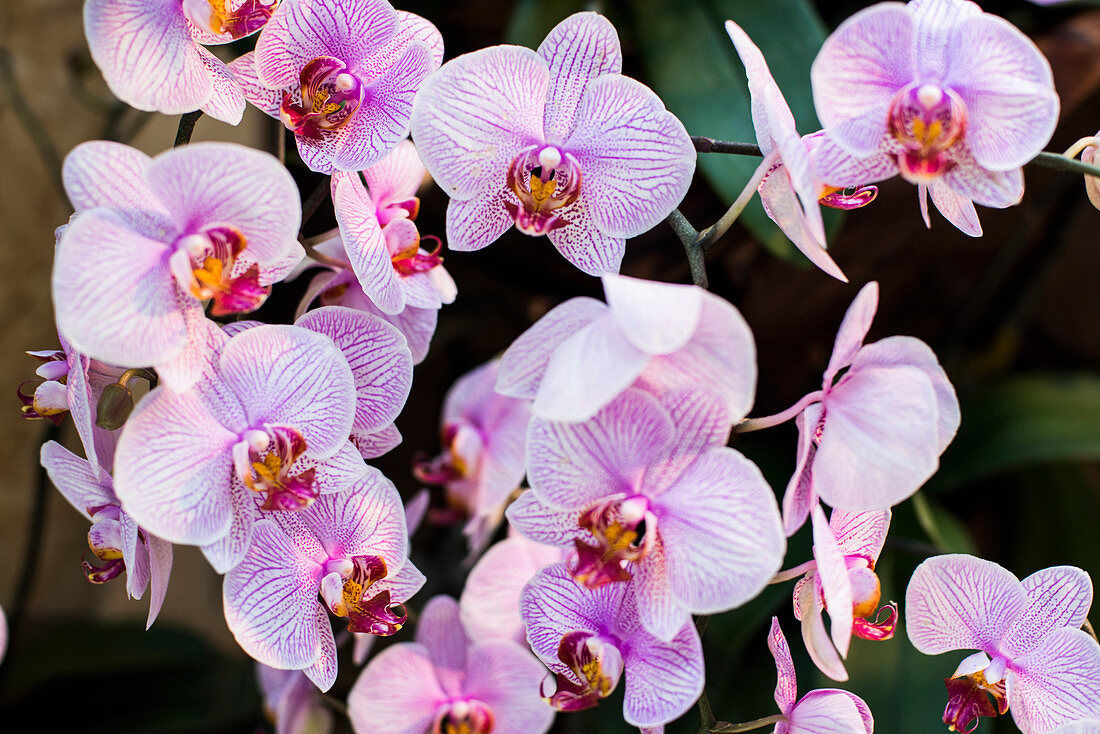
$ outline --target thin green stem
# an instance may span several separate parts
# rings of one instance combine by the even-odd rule
[[[705,268],[704,252],[699,244],[700,234],[678,209],[674,209],[666,219],[682,243],[690,266],[693,284],[703,288],[708,288],[708,280]]]
[[[185,114],[181,116],[176,136],[173,147],[177,147],[188,144],[190,141],[196,124],[199,118],[203,116],[202,110],[197,110]]]
[[[761,182],[775,162],[775,156],[767,156],[759,165],[739,196],[722,217],[713,225],[702,232],[700,236],[700,246],[705,252],[716,241],[728,231],[740,215],[756,193]]]
[[[1100,167],[1084,163],[1076,159],[1066,157],[1061,154],[1050,152],[1041,152],[1030,163],[1058,170],[1093,176],[1100,177]]]
[[[720,725],[710,730],[708,734],[734,734],[762,728],[773,725],[786,719],[781,713],[751,721],[736,724],[720,722]]]

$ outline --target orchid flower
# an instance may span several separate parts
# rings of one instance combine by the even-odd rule
[[[877,187],[859,185],[852,191],[830,186],[816,177],[811,158],[817,142],[817,134],[804,138],[799,135],[793,115],[770,71],[760,50],[737,24],[727,20],[725,27],[745,67],[752,104],[753,123],[758,143],[764,158],[750,185],[758,189],[765,212],[812,263],[830,275],[844,282],[848,280],[826,251],[826,238],[820,206],[849,210],[866,206],[877,196]]]
[[[879,608],[881,586],[874,569],[886,538],[891,516],[890,510],[856,513],[835,510],[827,521],[819,504],[812,509],[814,544],[814,561],[779,575],[779,579],[804,569],[808,570],[795,586],[793,598],[795,617],[802,622],[802,635],[811,658],[821,671],[835,680],[846,681],[848,677],[841,660],[847,653],[852,635],[869,640],[879,641],[892,638],[897,625],[898,609],[893,601]],[[832,638],[825,631],[822,610],[830,614]]]
[[[756,465],[725,444],[730,431],[722,410],[699,389],[667,393],[661,401],[642,391],[627,390],[586,423],[563,423],[533,418],[528,434],[528,476],[532,487],[507,509],[507,518],[518,531],[536,542],[577,550],[568,568],[574,579],[592,589],[630,581],[636,593],[637,614],[646,629],[661,640],[671,641],[694,614],[711,614],[737,607],[759,594],[780,567],[786,545],[774,496]]]
[[[520,597],[523,588],[539,570],[566,558],[562,549],[532,541],[521,535],[513,535],[490,546],[470,571],[460,599],[460,614],[465,628],[472,639],[513,639],[522,643],[526,640],[524,624],[520,614]]]
[[[408,135],[413,99],[428,73],[440,67],[444,42],[435,26],[415,14],[395,10],[387,0],[296,0],[283,3],[260,35],[255,51],[242,56],[229,65],[250,103],[281,122],[294,134],[302,161],[317,172],[359,171],[379,161]]]
[[[526,466],[524,451],[524,440],[531,415],[529,402],[507,397],[494,392],[500,360],[493,360],[459,378],[447,393],[443,409],[441,431],[444,450],[436,459],[419,461],[414,467],[414,473],[421,482],[445,486],[448,504],[470,517],[465,529],[472,554],[480,553],[503,518],[504,510],[510,496],[523,482]]]
[[[299,308],[304,311],[315,299],[326,305],[343,305],[379,315],[405,333],[416,364],[425,358],[436,325],[437,309],[453,301],[457,291],[453,280],[444,268],[437,247],[431,251],[422,248],[420,235],[414,222],[420,207],[416,193],[425,176],[425,170],[412,143],[406,139],[380,161],[363,172],[368,185],[365,190],[356,173],[336,173],[332,179],[332,195],[340,229],[324,237],[314,249],[325,257],[326,270],[314,276]]]
[[[591,708],[609,695],[625,675],[624,718],[629,725],[647,728],[660,727],[684,714],[702,694],[704,680],[703,656],[699,637],[692,622],[683,625],[670,640],[664,642],[647,631],[639,619],[633,585],[613,584],[594,589],[575,583],[564,563],[560,563],[541,570],[524,589],[521,599],[521,611],[531,648],[555,675],[557,687],[547,698],[554,707],[565,712]]]
[[[1086,191],[1090,201],[1095,208],[1100,209],[1100,177],[1086,175],[1084,178]],[[1100,131],[1098,131],[1089,145],[1084,148],[1081,153],[1081,161],[1094,166],[1097,162],[1095,157],[1098,146],[1100,146]]]
[[[199,109],[211,116],[234,125],[240,123],[245,107],[244,95],[227,66],[202,46],[229,43],[259,31],[275,10],[278,0],[86,0],[84,7],[84,24],[91,54],[114,95],[137,109],[172,114],[186,113]]]
[[[275,734],[331,734],[334,727],[334,717],[328,705],[321,700],[316,687],[302,670],[282,670],[256,663],[257,679],[263,699],[264,714],[275,726]]]
[[[527,649],[509,640],[471,641],[462,627],[458,603],[449,596],[435,596],[424,607],[414,641],[392,645],[373,658],[354,685],[348,699],[349,714],[356,734],[545,734],[553,723],[554,711],[539,697],[539,683],[547,672]]]
[[[590,12],[571,15],[552,29],[537,51],[503,44],[452,59],[426,81],[414,104],[412,130],[423,160],[436,181],[451,198],[447,213],[447,245],[458,252],[484,249],[513,226],[532,237],[546,235],[565,258],[590,275],[618,272],[627,240],[654,227],[681,201],[691,182],[697,156],[686,130],[648,87],[621,74],[622,56],[616,30],[605,17]]]
[[[251,312],[266,300],[271,284],[288,275],[304,254],[296,238],[301,216],[298,190],[289,174],[272,155],[229,143],[200,143],[174,149],[152,159],[133,148],[117,143],[98,141],[81,144],[66,159],[63,172],[66,191],[77,212],[58,242],[52,278],[53,298],[59,331],[72,347],[92,359],[123,367],[156,367],[162,382],[181,392],[196,382],[207,359],[201,348],[204,338],[203,304],[210,301],[212,315]]]
[[[777,681],[774,697],[783,717],[776,725],[772,734],[874,734],[874,721],[870,710],[862,699],[846,691],[835,689],[816,689],[798,699],[796,673],[789,648],[777,618],[773,616],[768,641],[768,646],[774,658],[777,671]]]
[[[354,377],[346,359],[329,337],[297,326],[258,326],[233,336],[223,346],[210,348],[214,355],[204,379],[192,390],[178,393],[161,386],[146,395],[122,430],[115,462],[116,491],[126,511],[153,532],[174,542],[206,546],[230,538],[235,546],[248,546],[247,535],[260,501],[263,509],[288,514],[307,506],[321,494],[341,491],[367,471],[361,457],[349,440],[357,409]],[[224,558],[218,571],[227,570]]]
[[[995,716],[1010,710],[1022,734],[1043,734],[1062,724],[1085,718],[1100,718],[1100,645],[1081,629],[1094,596],[1089,574],[1072,566],[1046,568],[1020,581],[998,564],[963,554],[930,557],[915,570],[906,592],[907,632],[911,643],[923,654],[935,655],[954,650],[979,650],[964,660],[946,683],[949,700],[942,720],[952,729],[967,734],[976,728],[980,716]]]
[[[28,351],[28,355],[42,362],[35,373],[39,379],[32,395],[25,394],[20,385],[19,398],[24,403],[21,413],[24,418],[32,419],[45,418],[59,425],[67,412],[71,415],[93,473],[97,478],[104,467],[110,468],[110,459],[113,455],[117,435],[97,425],[96,414],[105,387],[126,380],[126,370],[93,360],[75,350],[64,338],[59,336],[61,348],[54,350]]]
[[[226,574],[223,586],[223,602],[227,624],[244,651],[266,666],[301,671],[323,692],[331,687],[337,676],[336,644],[327,612],[348,619],[348,631],[388,636],[400,630],[407,618],[401,605],[424,584],[424,577],[407,558],[408,538],[400,498],[391,482],[369,466],[365,476],[343,493],[323,496],[299,513],[275,513],[254,524],[249,550],[243,560]]]
[[[1059,104],[1049,63],[1029,38],[1003,19],[986,13],[970,0],[913,0],[906,5],[890,2],[873,5],[848,18],[824,43],[811,69],[815,108],[828,136],[819,152],[818,163],[827,180],[838,186],[866,184],[898,174],[918,186],[922,215],[929,226],[927,195],[950,222],[970,236],[982,235],[974,203],[999,209],[1019,203],[1024,189],[1022,166],[1043,150],[1057,123]]]
[[[581,421],[590,418],[628,387],[639,387],[655,394],[702,385],[719,397],[731,424],[746,415],[753,402],[756,380],[755,346],[750,329],[738,311],[725,300],[695,286],[653,282],[609,274],[603,277],[607,305],[586,297],[574,298],[554,308],[512,343],[502,358],[496,391],[511,397],[533,400],[533,414],[552,420]]]
[[[151,590],[147,627],[153,624],[163,604],[173,561],[172,545],[139,525],[129,513],[122,509],[109,474],[69,451],[56,442],[50,440],[41,447],[41,462],[51,480],[68,502],[93,524],[88,534],[88,543],[94,560],[83,559],[81,565],[86,579],[95,584],[106,583],[126,571],[126,591],[130,598],[141,599],[146,589]]]
[[[872,281],[859,292],[846,314],[837,335],[820,391],[810,393],[789,409],[774,416],[746,421],[738,430],[751,430],[771,426],[797,416],[799,439],[796,469],[783,500],[784,527],[789,537],[801,526],[819,498],[835,508],[856,512],[887,509],[912,495],[937,470],[939,457],[952,440],[960,422],[959,404],[949,380],[928,345],[914,337],[894,336],[869,344],[863,343],[878,306],[878,284]]]
[[[1093,718],[1091,719],[1084,719],[1060,726],[1050,732],[1050,734],[1100,734],[1100,718]]]

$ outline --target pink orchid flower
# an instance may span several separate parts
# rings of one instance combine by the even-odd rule
[[[648,230],[663,220],[685,195],[694,173],[696,152],[684,128],[649,88],[621,74],[622,56],[616,31],[606,18],[591,12],[572,15],[552,29],[537,51],[506,45],[483,49],[451,60],[426,81],[414,105],[412,130],[428,170],[451,199],[447,214],[447,240],[451,250],[472,251],[486,247],[514,225],[529,236],[547,235],[559,252],[580,270],[593,275],[618,272],[627,240]]]
[[[799,699],[795,669],[789,648],[777,618],[773,616],[767,644],[776,663],[777,679],[774,697],[784,719],[776,723],[774,734],[874,734],[874,720],[869,708],[862,699],[846,691],[835,689],[816,689]]]
[[[740,430],[750,430],[775,425],[797,416],[799,439],[796,469],[783,500],[784,524],[788,537],[798,530],[819,498],[833,507],[853,512],[887,509],[911,496],[937,470],[939,457],[952,440],[960,422],[959,404],[948,378],[928,345],[914,337],[894,336],[869,344],[863,343],[878,306],[878,284],[872,281],[861,290],[847,311],[838,333],[820,391],[811,392],[789,409],[774,416],[746,421]]]
[[[852,636],[877,641],[891,639],[897,626],[898,610],[895,602],[879,607],[881,587],[874,569],[886,538],[891,516],[890,510],[856,513],[835,510],[827,521],[820,505],[816,505],[811,513],[814,539],[814,560],[795,569],[779,574],[777,578],[792,577],[805,569],[805,574],[795,586],[793,598],[795,617],[802,622],[802,635],[811,658],[821,671],[835,680],[842,681],[848,677],[840,658],[846,657]],[[825,632],[822,611],[829,611],[832,636]]]
[[[93,360],[75,350],[64,338],[59,336],[61,349],[26,352],[42,363],[35,372],[39,380],[32,394],[26,395],[21,384],[18,394],[23,404],[21,415],[29,419],[46,418],[59,425],[67,412],[71,415],[93,473],[98,477],[104,467],[109,468],[118,434],[96,425],[97,411],[101,395],[106,387],[124,378],[126,370]]]
[[[644,391],[627,390],[586,423],[565,423],[533,418],[528,434],[528,475],[532,489],[507,508],[507,517],[514,528],[535,542],[576,550],[568,569],[575,580],[591,588],[629,583],[636,592],[638,617],[650,633],[669,642],[694,614],[712,614],[734,608],[758,595],[779,568],[786,545],[774,495],[756,465],[725,444],[730,430],[722,410],[699,389],[669,393],[660,401]]]
[[[250,312],[264,302],[272,284],[288,275],[304,254],[296,238],[300,220],[300,201],[294,180],[273,156],[230,143],[200,143],[174,149],[153,158],[122,144],[100,141],[81,144],[66,158],[63,174],[66,191],[77,211],[57,246],[52,279],[53,297],[59,331],[78,352],[96,360],[124,367],[156,367],[162,381],[177,390],[187,390],[199,376],[206,360],[201,348],[205,333],[203,306],[209,301],[212,315]]]
[[[703,385],[719,397],[731,424],[746,415],[753,402],[756,380],[755,346],[750,329],[738,311],[725,300],[695,286],[661,283],[608,274],[603,279],[607,305],[586,297],[575,298],[556,307],[512,343],[502,358],[496,391],[511,397],[533,400],[533,414],[552,420],[581,421],[592,417],[625,389],[634,386],[656,394]]]
[[[266,511],[293,512],[306,506],[322,493],[338,492],[361,476],[366,466],[349,439],[357,411],[355,381],[347,360],[329,337],[300,327],[271,325],[248,329],[216,348],[206,376],[192,390],[177,393],[161,385],[144,397],[122,430],[115,462],[116,491],[127,512],[151,531],[174,542],[206,546],[230,538],[236,545],[245,545],[258,501]]]
[[[633,586],[616,584],[594,589],[575,583],[564,563],[542,569],[522,591],[521,608],[530,646],[556,677],[556,690],[547,695],[551,704],[562,711],[578,711],[595,706],[616,688],[621,678],[625,677],[624,718],[629,725],[656,731],[691,708],[703,690],[704,674],[701,644],[694,625],[688,622],[669,641],[663,641],[648,632],[639,620]]]
[[[240,123],[245,107],[245,97],[227,66],[202,46],[230,43],[260,30],[274,11],[278,0],[86,0],[84,7],[84,24],[91,54],[112,92],[121,100],[138,109],[169,114],[181,114],[199,109],[211,116],[234,125]]]
[[[906,592],[907,630],[910,641],[923,654],[936,655],[955,650],[979,650],[964,660],[946,683],[949,699],[943,718],[945,725],[964,734],[974,731],[981,716],[995,716],[1010,710],[1022,734],[1040,734],[1077,719],[1100,717],[1100,645],[1080,628],[1085,621],[1093,596],[1091,578],[1079,568],[1063,566],[1044,569],[1020,581],[1008,571],[994,563],[967,555],[944,555],[928,559],[915,570]]]
[[[331,734],[334,728],[334,718],[331,709],[321,698],[316,687],[302,670],[282,670],[256,663],[257,680],[262,695],[265,716],[275,725],[275,734]]]
[[[275,513],[254,524],[249,548],[243,560],[225,575],[223,587],[224,614],[230,630],[244,651],[261,663],[281,669],[300,670],[322,691],[329,690],[337,676],[336,643],[327,611],[348,620],[348,631],[390,636],[402,628],[407,616],[401,605],[421,588],[425,578],[407,558],[408,536],[400,498],[393,484],[375,469],[369,468],[362,479],[340,494],[322,496],[300,513]]]
[[[844,282],[848,279],[828,254],[821,205],[844,210],[856,209],[871,203],[877,195],[877,187],[860,185],[850,191],[828,185],[817,178],[812,159],[819,134],[803,137],[799,135],[793,115],[770,71],[760,50],[737,24],[727,20],[725,27],[745,67],[751,99],[754,129],[764,159],[750,185],[757,187],[766,213],[809,260],[825,272]]]
[[[503,518],[504,509],[511,495],[523,482],[526,468],[524,442],[531,415],[528,401],[506,397],[494,391],[499,369],[499,360],[493,360],[460,377],[446,394],[441,423],[443,452],[433,459],[417,461],[413,472],[420,481],[445,487],[448,505],[470,518],[463,532],[467,535],[472,555],[480,553]]]
[[[460,612],[463,623],[471,638],[477,640],[503,638],[525,643],[526,638],[525,628],[520,613],[520,600],[522,589],[541,569],[565,559],[566,553],[561,549],[535,542],[521,535],[514,535],[491,545],[469,572],[460,600]]]
[[[1050,734],[1100,734],[1100,718],[1094,718],[1092,719],[1085,719],[1060,726],[1050,732]]]
[[[173,562],[173,549],[170,543],[154,535],[139,525],[131,515],[122,509],[109,474],[69,451],[56,442],[50,441],[41,447],[41,462],[51,480],[70,504],[93,523],[88,535],[88,543],[94,560],[83,559],[81,564],[85,577],[92,583],[103,584],[126,572],[126,591],[130,598],[141,599],[146,589],[150,589],[150,604],[146,627],[151,626],[158,615],[164,601]]]
[[[242,56],[230,65],[249,102],[293,131],[303,162],[317,172],[360,171],[379,161],[408,135],[413,99],[426,76],[441,65],[444,44],[437,28],[421,17],[394,9],[387,0],[296,0],[282,4],[260,35],[255,51]]]
[[[356,734],[438,734],[442,733],[495,734],[544,734],[552,724],[554,712],[539,696],[539,683],[547,672],[527,649],[509,640],[474,641],[468,637],[459,618],[459,604],[449,596],[435,596],[424,606],[414,642],[399,643],[384,650],[369,663],[354,685],[348,699],[349,714]]]
[[[368,184],[365,190],[356,173],[336,173],[332,180],[332,195],[340,229],[324,237],[314,248],[324,256],[326,269],[313,278],[300,307],[304,311],[315,299],[326,305],[343,305],[379,315],[405,333],[417,364],[426,356],[441,305],[452,303],[458,290],[443,265],[437,248],[428,250],[421,247],[421,238],[414,222],[420,207],[416,193],[424,179],[425,170],[412,143],[405,140],[379,162],[362,172]]]
[[[1032,41],[1004,19],[985,13],[970,0],[913,0],[907,4],[879,3],[850,16],[825,42],[812,67],[811,76],[816,110],[828,136],[819,152],[818,163],[830,182],[841,186],[871,183],[897,174],[918,185],[921,209],[928,225],[927,195],[943,215],[968,236],[982,235],[974,203],[999,209],[1019,203],[1024,189],[1022,166],[1036,156],[1050,139],[1057,121],[1059,105],[1049,64]],[[854,169],[846,165],[853,158],[861,160]]]

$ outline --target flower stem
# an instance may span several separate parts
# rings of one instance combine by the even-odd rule
[[[1084,163],[1074,158],[1070,158],[1058,153],[1048,152],[1041,152],[1030,163],[1058,170],[1072,172],[1092,176],[1100,177],[1100,167]]]
[[[777,714],[751,721],[735,724],[720,722],[718,726],[709,730],[709,734],[735,734],[739,732],[744,732],[762,728],[775,724],[786,719],[783,715]]]
[[[709,286],[705,267],[704,251],[699,245],[700,234],[677,208],[673,210],[666,219],[684,246],[690,266],[693,284],[705,289]]]
[[[204,114],[202,110],[197,110],[185,114],[181,116],[176,136],[173,147],[177,147],[188,144],[190,141],[196,124],[199,118]]]
[[[723,216],[713,225],[702,232],[699,237],[700,247],[705,251],[711,247],[714,242],[727,232],[740,215],[756,193],[761,182],[775,163],[777,156],[768,156],[760,163],[741,193]]]
[[[746,419],[734,426],[734,432],[743,433],[755,431],[775,426],[794,418],[812,403],[820,401],[823,396],[823,390],[809,393],[789,408],[779,413],[769,416],[752,419]]]
[[[801,576],[811,571],[815,571],[817,567],[817,560],[811,560],[790,569],[778,573],[767,583],[772,584],[777,584],[792,580]]]
[[[761,157],[763,154],[757,144],[723,141],[701,136],[692,136],[691,139],[697,152],[704,153],[720,153]]]
[[[1077,141],[1065,151],[1061,155],[1067,158],[1074,158],[1086,149],[1090,147],[1100,147],[1100,138],[1092,136],[1086,136]]]

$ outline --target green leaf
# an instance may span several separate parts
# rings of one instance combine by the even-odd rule
[[[744,142],[755,141],[745,72],[722,25],[727,18],[739,23],[761,49],[803,132],[811,132],[819,128],[814,112],[809,77],[810,66],[825,37],[825,26],[808,0],[771,0],[765,4],[756,0],[630,0],[633,25],[650,81],[669,109],[681,119],[690,134]],[[732,204],[760,162],[758,158],[717,154],[700,154],[699,169],[722,199]],[[740,217],[747,227],[776,255],[787,258],[796,257],[798,252],[767,217],[756,198]]]
[[[536,48],[551,29],[558,23],[570,15],[589,9],[590,3],[583,0],[519,0],[508,25],[505,35],[506,43]]]
[[[1029,466],[1100,459],[1100,378],[1093,375],[1035,374],[1008,378],[976,389],[961,399],[962,423],[958,434],[942,458],[940,471],[928,485],[939,490],[961,485],[975,479]]]
[[[912,497],[912,505],[918,521],[920,525],[936,548],[942,553],[954,553],[977,554],[977,548],[969,532],[963,523],[924,493],[920,491]]]

